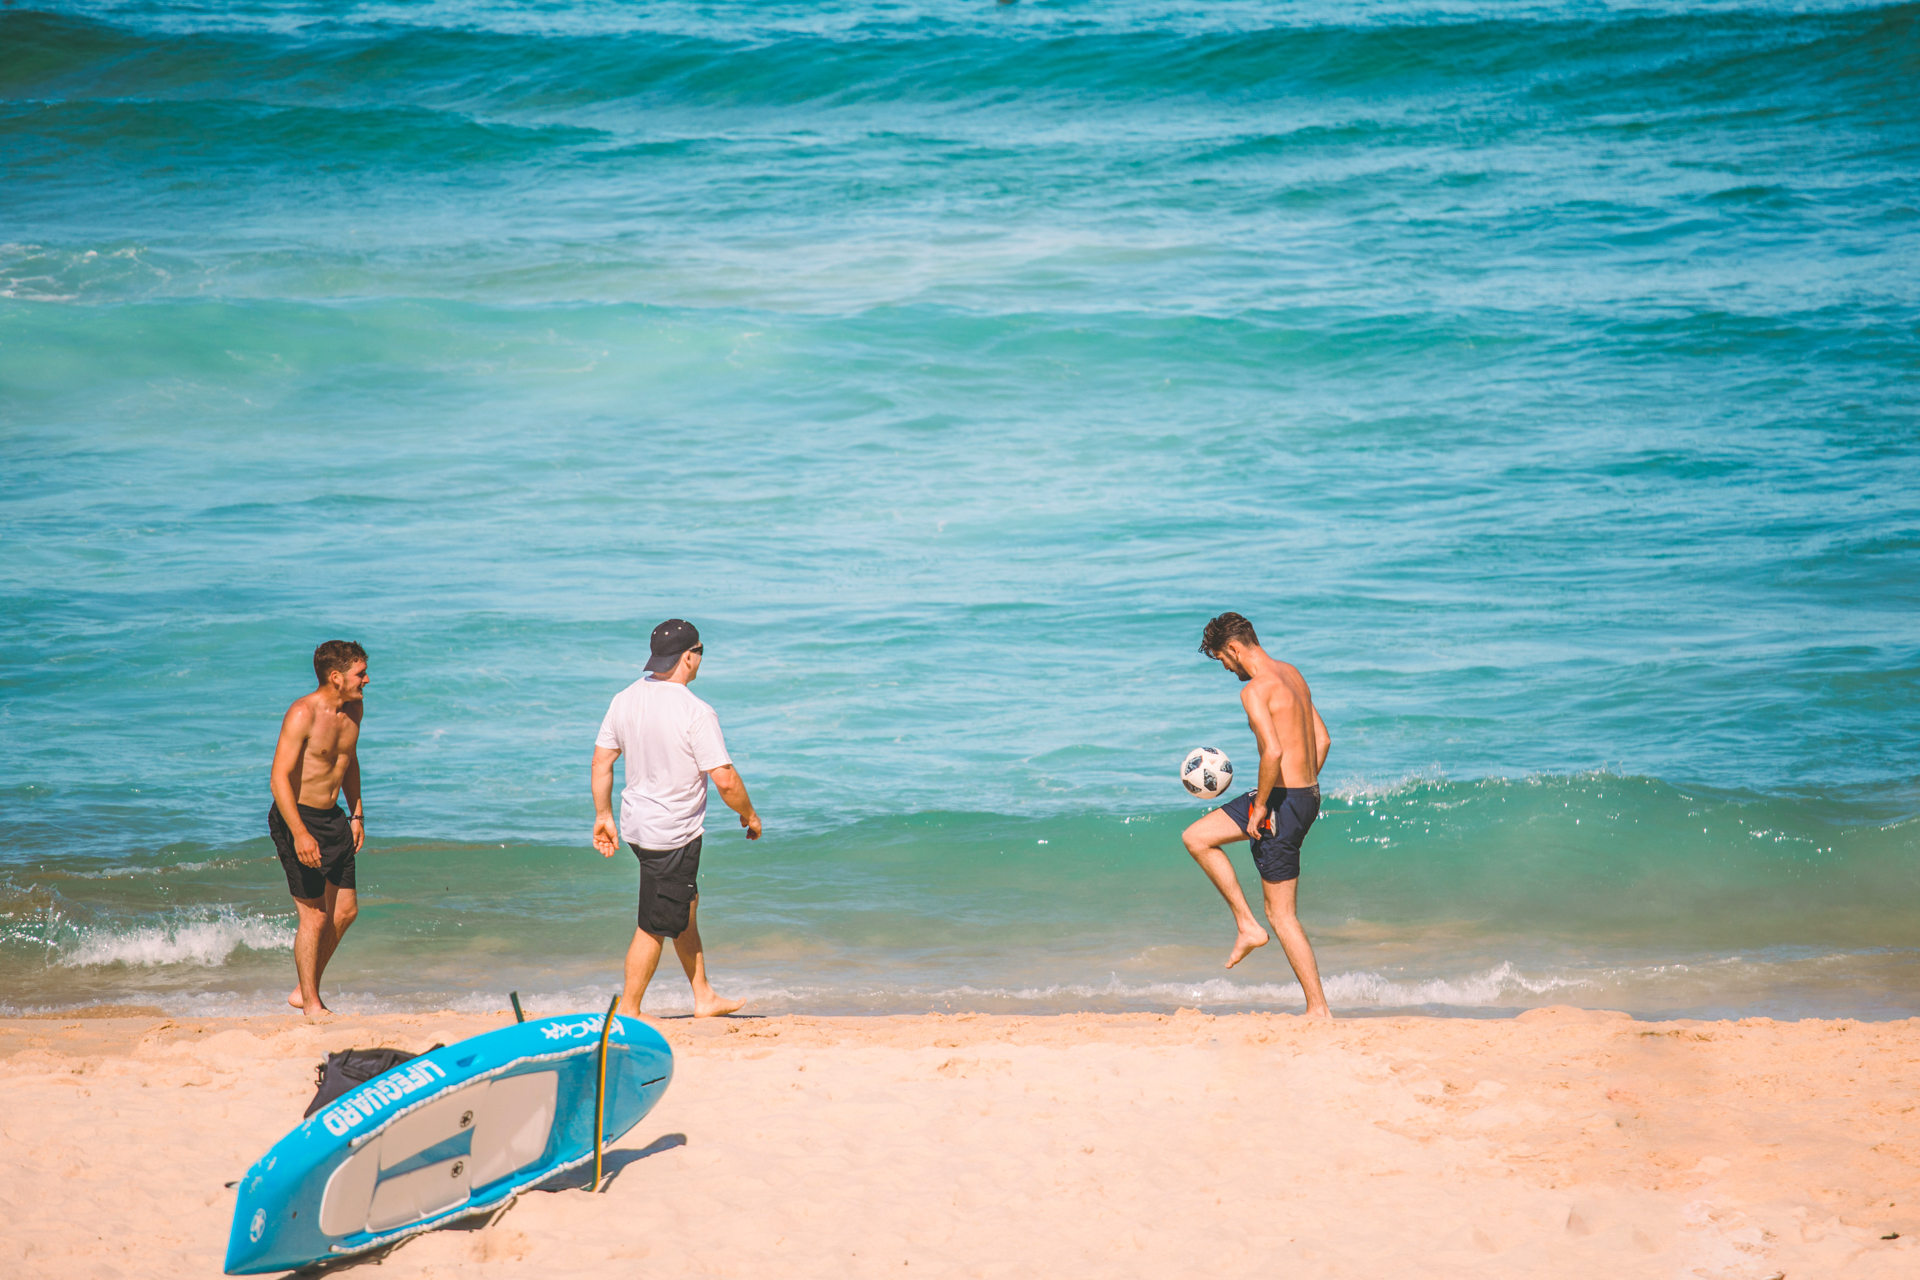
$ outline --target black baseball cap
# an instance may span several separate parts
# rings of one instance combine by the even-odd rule
[[[669,619],[656,626],[651,633],[651,655],[645,664],[645,669],[650,672],[664,672],[673,668],[682,654],[698,645],[700,640],[697,630],[691,623],[680,619]]]

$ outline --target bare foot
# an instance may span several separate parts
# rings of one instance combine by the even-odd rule
[[[1333,1016],[1329,1008],[1324,1006],[1316,1010],[1312,1009],[1306,1010],[1303,1016],[1312,1018],[1332,1020]]]
[[[288,1004],[295,1009],[308,1014],[309,1017],[320,1016],[331,1016],[332,1011],[325,1005],[323,1000],[317,999],[315,1003],[318,1008],[310,1014],[297,989],[288,996]]]
[[[1250,933],[1244,929],[1240,932],[1225,964],[1226,969],[1234,967],[1256,948],[1266,945],[1270,941],[1267,933],[1255,926]]]
[[[715,996],[712,1000],[703,1003],[696,1002],[694,1013],[696,1018],[725,1016],[734,1013],[743,1007],[746,1002],[742,1000],[734,1000]]]

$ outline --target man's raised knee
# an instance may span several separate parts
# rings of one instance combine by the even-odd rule
[[[1202,836],[1198,835],[1193,829],[1189,828],[1182,835],[1182,841],[1186,850],[1191,856],[1198,857],[1211,847]]]

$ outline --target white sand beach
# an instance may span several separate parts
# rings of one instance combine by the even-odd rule
[[[1897,1278],[1920,1274],[1920,1022],[1640,1023],[1621,1015],[1549,1008],[1506,1021],[1397,1018],[1318,1024],[1287,1016],[1107,1015],[663,1020],[679,1066],[665,1101],[618,1145],[606,1189],[527,1193],[490,1224],[416,1237],[377,1263],[380,1277],[573,1276],[1157,1276]],[[0,1022],[0,1256],[16,1277],[205,1277],[218,1274],[233,1203],[227,1184],[299,1119],[322,1054],[351,1044],[421,1048],[488,1030],[506,1019],[447,1014],[338,1020],[318,1028],[279,1018],[194,1021],[151,1016],[49,1018]]]

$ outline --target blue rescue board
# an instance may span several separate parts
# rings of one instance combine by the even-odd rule
[[[591,1014],[533,1020],[429,1051],[355,1088],[309,1117],[257,1161],[241,1181],[224,1269],[229,1275],[280,1271],[376,1249],[455,1218],[493,1209],[528,1187],[592,1158],[597,1056],[603,1016]],[[655,1029],[638,1020],[615,1016],[609,1033],[603,1141],[614,1141],[633,1127],[661,1098],[672,1076],[672,1050]]]

